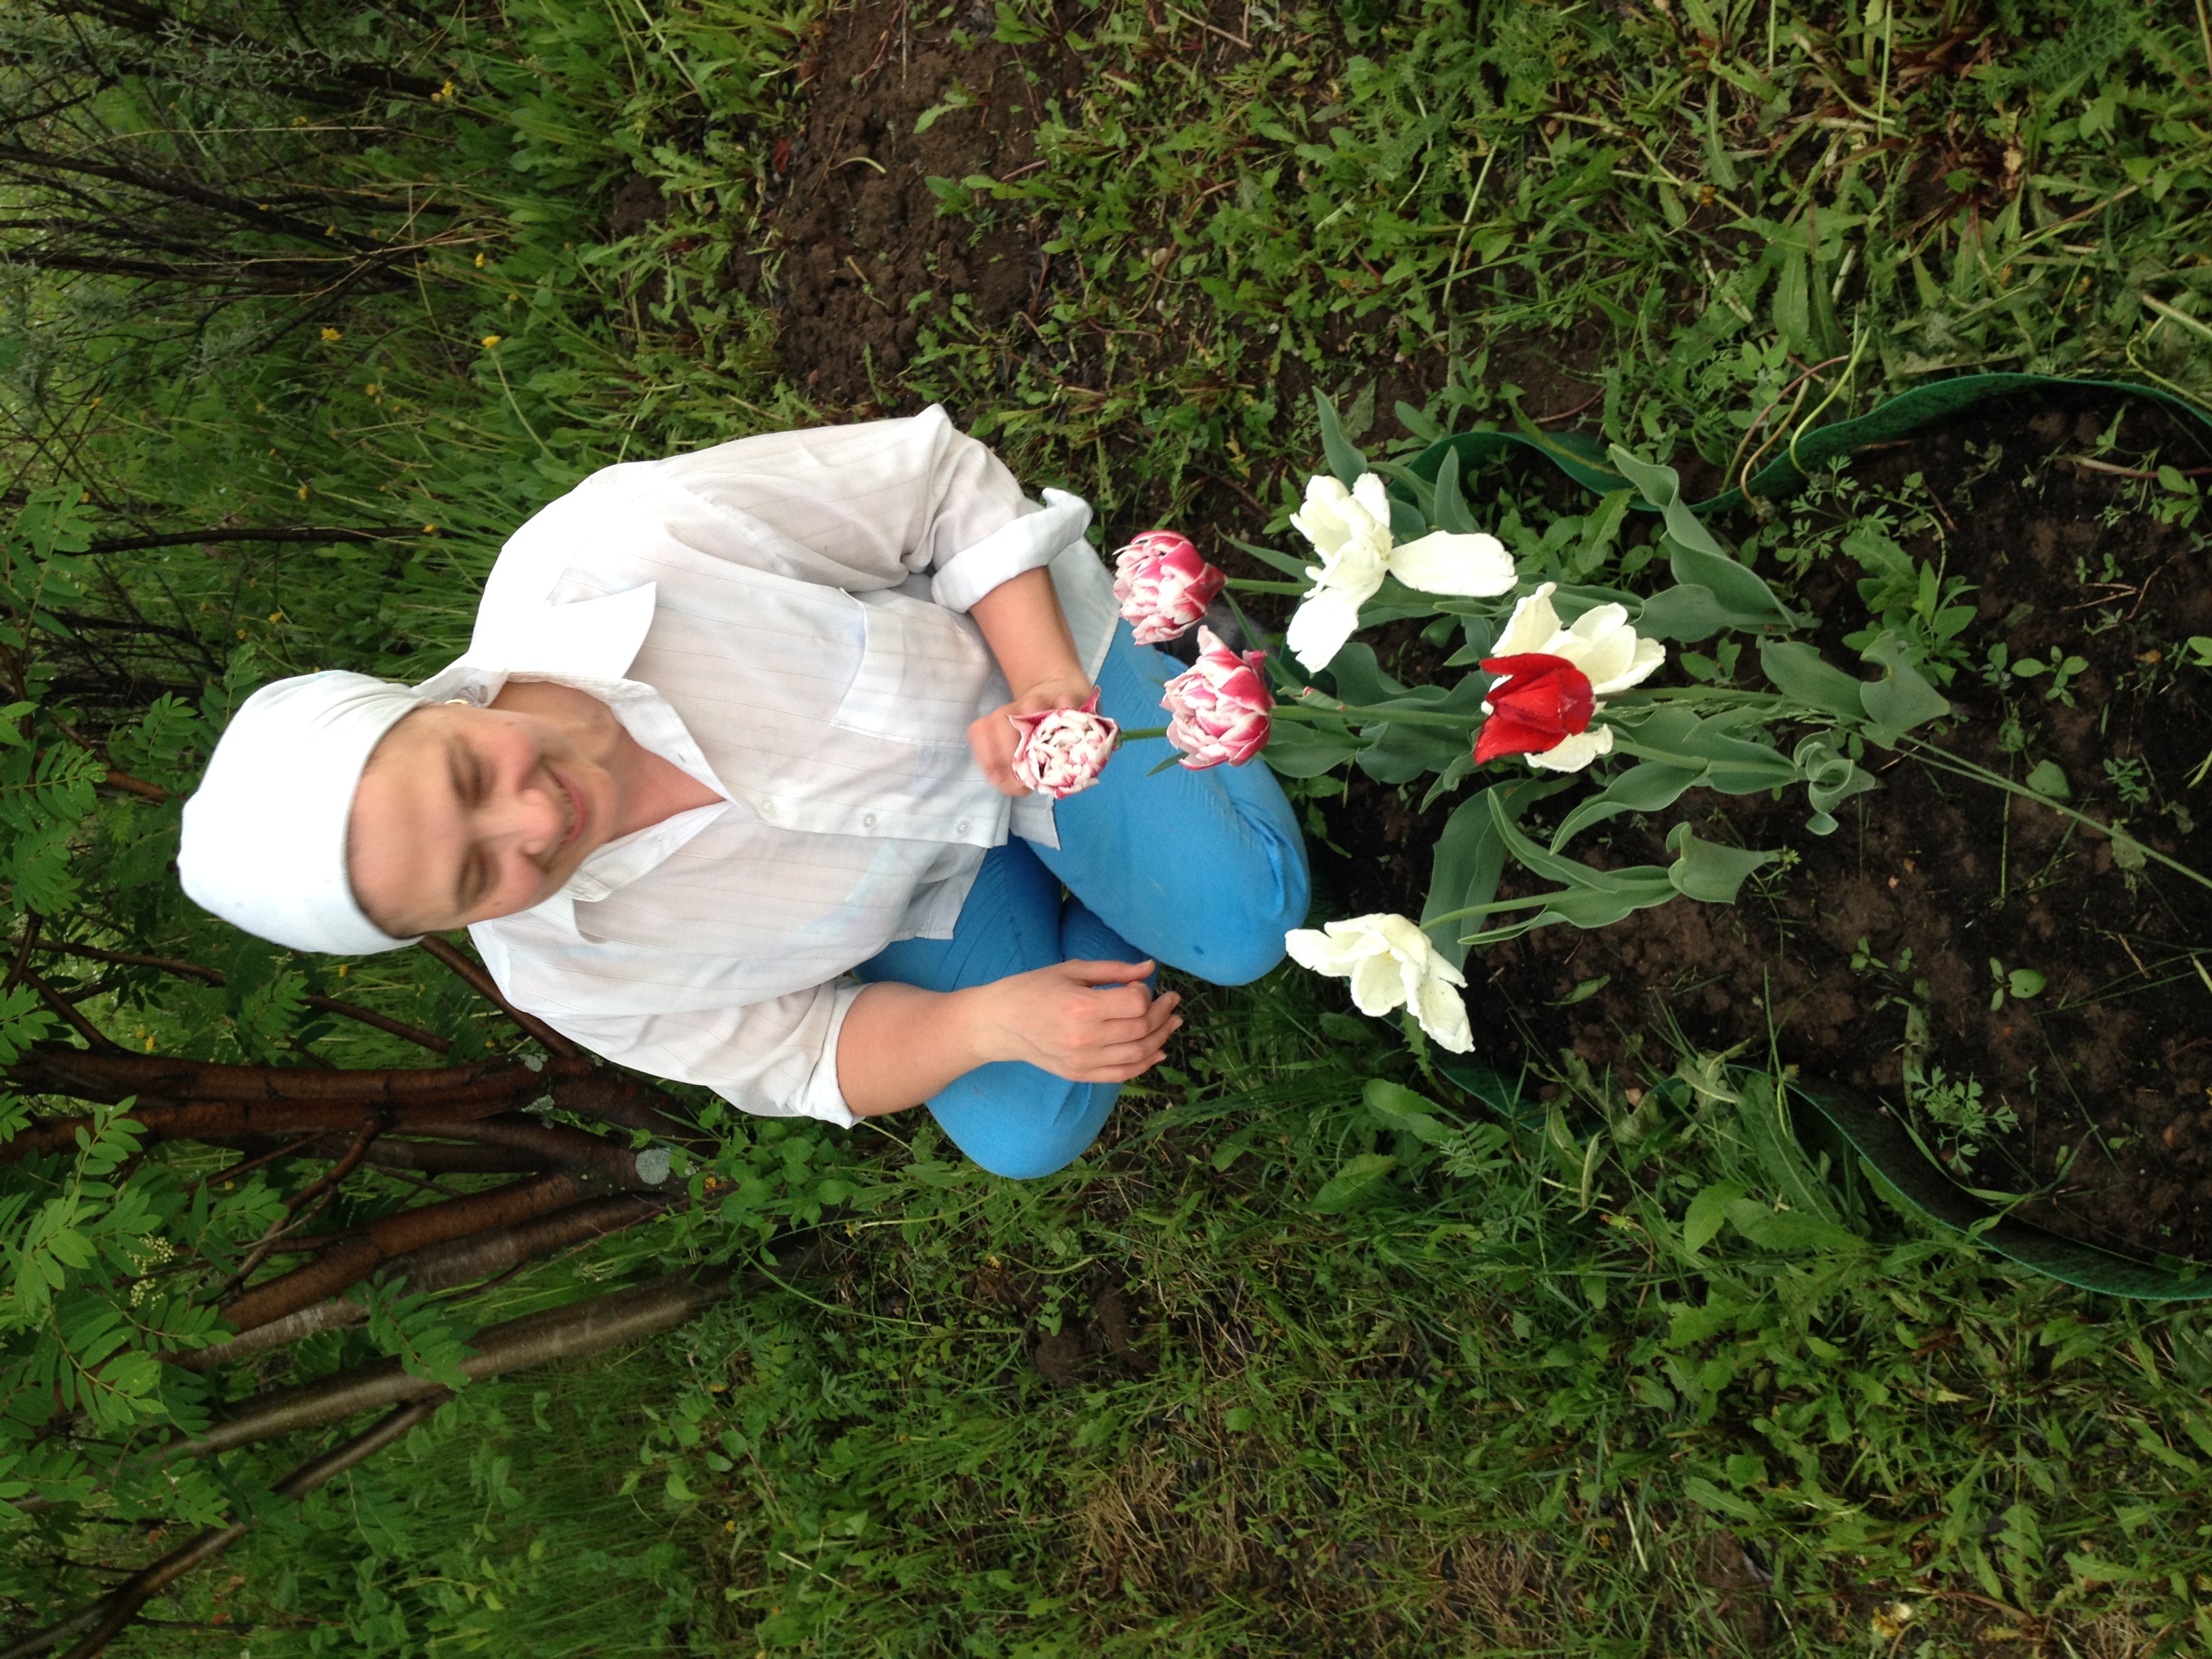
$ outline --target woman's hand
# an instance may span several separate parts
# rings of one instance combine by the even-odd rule
[[[987,1060],[1022,1060],[1071,1081],[1120,1083],[1133,1079],[1164,1059],[1167,1038],[1184,1023],[1175,1012],[1181,999],[1175,992],[1155,996],[1142,981],[1154,971],[1155,963],[1071,961],[1000,980],[959,994],[975,999],[969,1026],[977,1051]]]
[[[1004,794],[1019,797],[1031,793],[1013,776],[1012,763],[1021,736],[1011,716],[1079,707],[1090,698],[1095,688],[1079,672],[1066,678],[1047,681],[1023,690],[1012,700],[972,722],[968,731],[971,750],[986,776]]]
[[[1073,1081],[1118,1083],[1132,1079],[1164,1059],[1165,1041],[1182,1024],[1176,993],[1155,997],[1144,984],[1152,963],[1067,962],[952,993],[934,993],[888,981],[866,987],[848,1012],[837,1040],[836,1062],[840,1090],[860,1116],[879,1115],[919,1104],[976,1066],[999,1060],[1022,1060]]]

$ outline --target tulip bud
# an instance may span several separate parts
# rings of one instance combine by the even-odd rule
[[[1117,553],[1114,591],[1123,618],[1133,623],[1136,643],[1155,645],[1176,639],[1199,623],[1225,583],[1225,574],[1203,559],[1188,539],[1172,531],[1155,530],[1140,534]]]
[[[1030,790],[1062,799],[1091,787],[1111,757],[1118,740],[1119,726],[1112,719],[1097,714],[1098,694],[1095,690],[1084,706],[1008,717],[1022,736],[1011,766],[1016,779]]]
[[[1171,714],[1167,739],[1185,756],[1181,763],[1188,769],[1202,769],[1223,763],[1243,765],[1261,751],[1268,741],[1273,700],[1264,681],[1265,652],[1239,654],[1228,648],[1210,629],[1200,628],[1200,653],[1192,668],[1165,683],[1161,706]]]

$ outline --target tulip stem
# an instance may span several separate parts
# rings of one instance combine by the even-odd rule
[[[1470,732],[1480,723],[1480,716],[1389,708],[1373,708],[1339,702],[1310,689],[1299,699],[1278,703],[1274,714],[1334,718],[1366,724],[1397,723],[1449,726]]]
[[[1224,583],[1228,588],[1237,591],[1290,595],[1304,595],[1311,587],[1311,583],[1231,578]]]
[[[1165,738],[1170,728],[1164,726],[1136,729],[1124,728],[1120,731],[1118,736],[1118,744],[1126,744],[1134,741]]]

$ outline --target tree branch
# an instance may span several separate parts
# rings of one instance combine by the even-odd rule
[[[82,1632],[86,1632],[64,1659],[93,1659],[134,1620],[146,1602],[191,1571],[219,1557],[258,1523],[256,1516],[222,1528],[209,1528],[136,1574],[95,1602],[64,1621],[24,1638],[9,1647],[0,1659],[33,1659]],[[273,1489],[276,1496],[296,1501],[399,1439],[432,1415],[452,1394],[441,1389],[434,1395],[398,1407],[370,1429],[297,1469]]]

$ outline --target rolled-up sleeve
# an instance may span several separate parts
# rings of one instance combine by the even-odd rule
[[[844,1020],[863,987],[854,982],[837,982],[744,1007],[646,1015],[597,1015],[568,1009],[537,1012],[555,1029],[606,1060],[661,1078],[708,1087],[750,1115],[814,1118],[850,1128],[858,1122],[838,1086],[836,1045]]]
[[[810,582],[858,592],[898,586],[916,576],[931,577],[933,598],[949,609],[963,612],[986,592],[1024,571],[1044,567],[1087,531],[1091,509],[1078,496],[1048,489],[1043,505],[1027,500],[1010,471],[988,447],[956,429],[942,408],[934,406],[911,418],[763,434],[645,465],[691,507],[670,530],[700,552]]]

